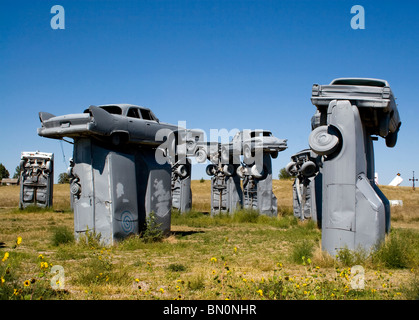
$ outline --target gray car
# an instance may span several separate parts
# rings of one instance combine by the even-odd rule
[[[228,161],[230,156],[244,155],[244,161],[254,158],[256,150],[260,150],[266,153],[270,153],[273,158],[277,158],[279,152],[285,150],[287,147],[287,139],[280,139],[274,136],[271,131],[265,130],[245,130],[239,132],[235,135],[230,143],[221,145],[221,154],[223,161]]]
[[[159,120],[150,109],[140,106],[128,104],[108,104],[110,105],[91,106],[82,113],[59,116],[55,116],[46,112],[40,112],[39,117],[43,127],[37,129],[40,136],[57,139],[61,139],[64,137],[76,138],[93,136],[99,139],[105,139],[109,140],[115,145],[119,145],[123,143],[134,143],[154,145],[160,145],[162,140],[156,138],[157,132],[162,129],[167,129],[171,131],[178,131],[178,126],[161,122]]]
[[[366,128],[371,134],[378,135],[385,138],[387,147],[394,147],[396,143],[398,133],[401,123],[397,105],[394,95],[389,84],[386,80],[371,78],[338,78],[333,80],[329,85],[322,85],[314,84],[312,88],[312,94],[311,101],[319,109],[321,116],[320,123],[325,125],[327,114],[327,107],[332,100],[348,100],[359,109],[360,115],[366,124]]]

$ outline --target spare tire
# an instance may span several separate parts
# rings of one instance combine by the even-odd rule
[[[324,125],[316,128],[310,133],[309,138],[309,146],[316,154],[321,155],[329,155],[333,153],[337,149],[339,145],[339,138],[335,135],[330,134],[328,131],[328,126]]]
[[[210,164],[206,167],[206,171],[207,175],[211,176],[215,175],[216,171],[216,166],[214,164]]]
[[[207,159],[207,155],[206,151],[202,149],[198,149],[195,154],[195,155],[197,162],[202,163],[206,162]]]
[[[290,175],[293,176],[297,175],[297,171],[296,162],[292,161],[288,163],[285,168],[286,172]]]
[[[315,175],[317,170],[316,164],[312,161],[307,161],[302,165],[300,170],[302,174],[306,177],[311,177]]]
[[[175,169],[175,173],[179,175],[181,178],[185,178],[188,174],[188,170],[186,166],[184,165],[180,165]]]

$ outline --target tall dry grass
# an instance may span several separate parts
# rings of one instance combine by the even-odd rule
[[[413,191],[411,187],[406,187],[378,186],[389,200],[403,200],[403,206],[395,206],[391,207],[391,211],[392,221],[399,223],[419,222],[419,188]],[[192,205],[194,211],[203,212],[209,212],[211,209],[211,180],[205,180],[202,182],[194,179],[191,183],[193,200]],[[279,211],[292,210],[293,203],[292,196],[292,180],[273,180],[273,192],[277,198]],[[20,186],[0,186],[0,209],[6,209],[17,208],[19,205],[19,200]],[[69,184],[55,184],[53,192],[53,208],[58,211],[67,210],[70,208]]]
[[[211,209],[211,180],[204,180],[202,183],[198,180],[193,180],[191,183],[193,201],[192,202],[192,206],[193,210],[201,212],[209,212]],[[279,211],[289,210],[292,209],[293,202],[292,197],[292,187],[293,181],[289,180],[285,181],[273,180],[273,184],[272,188],[273,192],[277,198],[278,205]]]
[[[399,187],[387,186],[378,186],[389,200],[403,200],[403,206],[391,206],[391,218],[393,222],[407,224],[414,222],[419,222],[419,189],[414,190],[410,187],[405,187],[397,186]]]
[[[16,208],[19,206],[20,194],[20,186],[0,186],[0,209],[7,209]],[[64,210],[68,210],[70,207],[70,193],[69,184],[55,184],[53,188],[53,208],[60,211]]]

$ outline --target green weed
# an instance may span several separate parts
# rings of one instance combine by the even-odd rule
[[[53,246],[58,246],[61,244],[73,243],[75,239],[74,236],[73,231],[68,228],[69,227],[63,226],[58,226],[60,227],[56,227],[52,228],[52,232],[51,241]]]

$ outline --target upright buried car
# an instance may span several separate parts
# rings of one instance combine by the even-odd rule
[[[109,104],[111,105],[91,106],[82,113],[78,114],[71,114],[60,116],[55,116],[46,112],[40,112],[39,117],[43,127],[37,129],[40,136],[57,139],[62,139],[63,137],[78,138],[85,136],[89,138],[93,136],[98,139],[108,139],[112,144],[117,145],[124,143],[138,143],[159,146],[163,141],[156,139],[157,132],[162,129],[167,129],[171,131],[177,131],[179,126],[160,122],[150,109],[144,107],[128,104]]]

